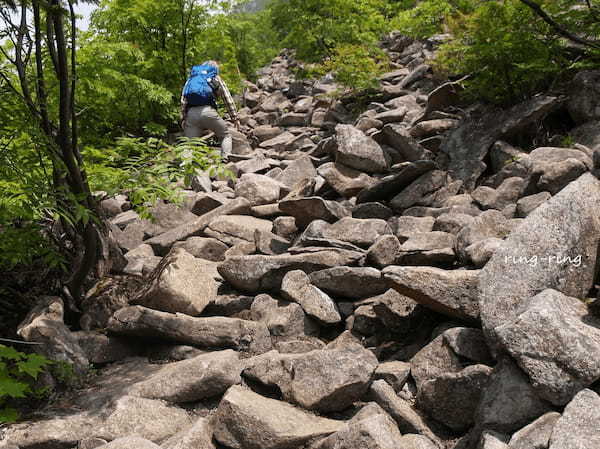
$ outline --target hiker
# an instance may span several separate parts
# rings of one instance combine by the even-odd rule
[[[218,63],[214,61],[206,61],[200,65],[192,66],[191,74],[183,89],[181,100],[181,118],[184,135],[189,138],[202,136],[203,131],[208,130],[213,131],[221,143],[221,156],[223,160],[227,160],[232,151],[232,138],[225,121],[218,115],[216,100],[218,96],[223,100],[228,111],[230,120],[238,123],[236,107],[228,88],[219,75]]]

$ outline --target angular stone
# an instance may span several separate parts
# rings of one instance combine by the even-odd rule
[[[418,160],[405,166],[397,173],[385,177],[376,184],[360,192],[357,197],[357,204],[385,200],[390,196],[401,191],[422,175],[436,168],[435,162],[428,160]]]
[[[433,159],[433,154],[421,145],[419,143],[415,138],[411,136],[409,131],[404,126],[392,124],[388,124],[383,127],[383,133],[386,143],[397,150],[405,161],[412,161],[410,162],[425,160],[429,160]]]
[[[179,312],[194,316],[200,315],[206,306],[216,298],[218,285],[216,281],[204,268],[204,262],[196,258],[181,248],[175,248],[164,258],[156,269],[150,276],[147,283],[137,292],[131,303],[166,312],[174,313]]]
[[[457,235],[457,248],[459,255],[463,260],[467,260],[466,248],[475,243],[491,238],[505,238],[510,232],[511,228],[509,223],[505,216],[500,212],[495,210],[488,210],[473,219],[471,223],[464,227]]]
[[[312,351],[300,354],[280,354],[273,352],[263,355],[250,367],[244,370],[243,375],[264,385],[278,387],[284,399],[301,406],[306,409],[324,412],[340,411],[347,408],[362,397],[368,389],[370,384],[372,375],[378,363],[376,357],[369,351],[365,349],[353,348],[349,349],[329,349]]]
[[[387,266],[394,264],[398,259],[402,245],[396,236],[390,234],[381,236],[369,249],[367,255],[367,260],[378,268],[381,269]]]
[[[263,175],[249,173],[241,176],[241,178],[236,182],[235,191],[236,196],[246,198],[252,206],[276,203],[280,198],[281,186],[278,182],[273,179]]]
[[[296,224],[299,228],[303,229],[316,219],[332,222],[351,215],[350,211],[337,202],[325,200],[319,197],[309,197],[292,200],[285,200],[280,203],[280,208],[283,213],[293,216],[296,220]]]
[[[354,207],[352,211],[352,217],[360,219],[368,219],[370,218],[387,220],[393,216],[392,210],[386,206],[380,203],[374,202],[370,203],[366,203],[360,204]]]
[[[391,230],[386,222],[380,219],[359,219],[348,217],[344,217],[332,225],[327,227],[322,234],[323,238],[338,240],[348,242],[363,248],[369,248],[380,236],[388,234],[391,235]]]
[[[469,261],[470,259],[476,268],[482,268],[491,258],[495,252],[495,251],[499,249],[503,243],[503,240],[496,238],[490,238],[476,242],[468,247],[464,250]]]
[[[125,437],[116,439],[109,443],[98,446],[95,446],[99,449],[161,449],[161,447],[146,439],[135,436],[131,437]]]
[[[406,382],[410,374],[410,364],[402,361],[390,361],[379,364],[374,373],[374,380],[381,379],[385,380],[389,384],[390,384],[396,393],[400,393]]]
[[[398,253],[398,263],[405,265],[450,265],[456,258],[455,252],[456,238],[453,234],[437,231],[413,234],[402,244]]]
[[[336,157],[336,162],[363,172],[372,173],[380,173],[387,172],[389,167],[389,163],[384,153],[379,144],[359,130],[350,125],[338,125],[336,128],[336,138],[337,142]]]
[[[569,88],[569,98],[567,102],[567,108],[570,115],[577,124],[579,124],[594,120],[600,119],[600,92],[598,88],[598,82],[600,78],[600,71],[596,70],[586,70],[578,73],[573,79]]]
[[[270,350],[272,345],[268,329],[261,323],[232,318],[219,317],[197,318],[181,314],[172,314],[153,310],[138,306],[124,308],[115,313],[108,325],[108,330],[119,335],[160,338],[176,342],[208,348],[230,348],[253,353],[261,353]]]
[[[278,336],[295,336],[312,335],[316,334],[318,330],[316,325],[311,319],[307,317],[299,304],[275,299],[270,296],[265,294],[261,294],[254,299],[251,308],[251,314],[253,321],[264,323],[270,331],[271,335]]]
[[[590,174],[586,174],[532,212],[518,228],[511,234],[481,271],[478,294],[483,328],[489,343],[498,345],[495,329],[499,326],[514,321],[520,312],[526,309],[532,297],[540,291],[550,287],[568,296],[579,298],[586,296],[593,283],[600,229],[600,220],[596,213],[600,206],[600,182]],[[572,262],[565,261],[565,257],[570,257]],[[559,263],[558,257],[563,258],[563,263]]]
[[[351,267],[339,266],[333,268],[312,272],[310,275],[311,283],[319,288],[335,295],[355,299],[371,297],[385,292],[388,288],[386,283],[381,276],[380,271],[370,267]]]
[[[495,332],[501,344],[517,362],[522,369],[528,374],[533,386],[540,396],[556,405],[564,405],[579,391],[587,387],[600,378],[600,319],[590,317],[586,305],[576,298],[568,297],[554,290],[547,289],[530,299],[523,310],[512,322],[508,322],[496,328]]]
[[[289,300],[300,304],[305,312],[322,323],[329,324],[334,324],[341,321],[341,317],[335,303],[330,297],[321,290],[311,284],[309,276],[301,270],[288,271],[282,281],[281,290],[283,297]]]
[[[212,428],[208,419],[206,418],[199,418],[191,427],[180,432],[162,443],[162,449],[215,449],[215,446],[212,440]]]
[[[558,412],[549,412],[513,434],[509,442],[509,447],[512,449],[548,449],[551,436],[555,425],[561,416]]]
[[[519,177],[512,177],[504,180],[500,186],[496,189],[484,186],[480,186],[471,193],[472,197],[479,206],[484,210],[491,209],[502,210],[508,205],[516,203],[521,196],[525,188],[525,180]]]
[[[311,447],[311,449],[396,449],[398,442],[401,438],[401,435],[396,424],[386,413],[368,417],[358,420],[353,419],[346,424],[342,429]]]
[[[537,396],[524,373],[508,358],[502,358],[493,370],[489,382],[484,390],[475,420],[480,428],[495,430],[501,432],[512,433],[542,415],[551,411],[550,404],[544,401]]]
[[[479,306],[477,292],[479,277],[479,270],[447,270],[431,267],[413,267],[391,266],[383,269],[382,274],[389,286],[400,293],[437,312],[456,318],[475,323],[479,323]]]
[[[215,239],[200,237],[190,237],[185,241],[176,243],[173,247],[181,248],[195,257],[215,262],[223,261],[225,259],[224,255],[228,248],[225,244]]]
[[[459,213],[443,213],[436,218],[432,230],[446,232],[451,233],[456,235],[466,226],[472,223],[474,219],[474,217],[470,215]]]
[[[432,217],[422,217],[403,216],[399,217],[395,217],[390,220],[390,224],[395,235],[399,238],[401,243],[405,242],[409,238],[413,235],[419,233],[427,233],[432,231],[436,220]]]
[[[561,105],[561,100],[551,96],[538,96],[499,113],[495,110],[466,122],[450,133],[449,138],[443,143],[441,151],[449,156],[449,172],[453,179],[463,180],[466,191],[474,189],[477,181],[487,167],[483,161],[491,147],[496,141],[509,136],[522,129],[536,122]]]
[[[480,400],[482,391],[488,380],[492,369],[484,365],[472,365],[457,373],[447,373],[425,382],[421,385],[417,398],[417,406],[433,418],[457,432],[464,431],[471,427],[474,422],[474,416]]]
[[[538,207],[545,202],[550,199],[552,195],[548,192],[540,192],[540,193],[532,195],[527,196],[519,199],[517,203],[516,216],[520,218],[525,218]]]
[[[584,163],[577,159],[570,158],[552,165],[544,170],[537,183],[538,189],[550,192],[552,194],[556,194],[571,182],[575,180],[588,170],[588,168]]]
[[[485,430],[481,435],[477,449],[510,449],[506,442],[508,442],[508,436],[497,432]]]
[[[231,256],[217,268],[225,280],[238,289],[251,292],[279,288],[285,272],[298,269],[308,273],[314,271],[337,266],[350,265],[362,258],[364,254],[353,251],[321,248],[317,251],[297,254],[284,254],[277,256],[252,255],[248,256]]]
[[[154,373],[144,380],[135,384],[128,389],[128,394],[151,399],[159,399],[174,403],[182,403],[193,402],[223,394],[230,386],[241,383],[241,367],[239,363],[238,353],[232,350],[208,353],[189,359],[164,365],[160,370]]]
[[[275,179],[291,189],[300,182],[307,179],[313,179],[318,175],[310,157],[305,155],[289,163],[282,173],[278,175]]]
[[[414,205],[426,205],[419,202],[427,195],[437,190],[447,183],[447,176],[445,172],[439,170],[435,170],[425,174],[420,177],[394,197],[390,202],[392,209],[396,211],[402,211]]]
[[[268,220],[261,219],[244,215],[229,215],[215,218],[204,231],[205,234],[231,246],[245,242],[255,242],[254,234],[256,230],[268,232],[272,231],[272,223]]]
[[[480,329],[470,328],[454,327],[443,332],[445,342],[449,345],[456,354],[477,363],[488,364],[493,364],[493,359],[487,347],[483,333]]]
[[[413,126],[410,130],[410,135],[416,138],[423,138],[444,133],[445,132],[456,127],[459,121],[452,119],[435,119],[433,120],[428,120],[420,122]]]
[[[108,336],[100,332],[84,331],[73,332],[73,335],[84,352],[90,363],[97,364],[119,361],[138,354],[141,352],[141,346],[136,342],[132,342],[122,338],[112,336]]]
[[[311,440],[329,435],[341,429],[344,422],[322,418],[312,415],[284,402],[266,398],[242,387],[234,386],[229,389],[219,405],[214,420],[214,436],[216,440],[224,445],[233,449],[284,449],[298,447]]]
[[[290,238],[298,232],[294,217],[284,216],[282,217],[277,217],[273,222],[273,232],[277,235],[283,238]]]
[[[594,449],[600,446],[600,433],[598,423],[600,420],[600,398],[598,394],[588,389],[585,389],[578,393],[566,407],[562,415],[555,424],[550,441],[549,449]]]
[[[411,368],[411,374],[416,383],[419,392],[424,383],[429,380],[434,379],[444,374],[457,373],[463,369],[462,365],[456,355],[445,341],[441,334],[422,349],[410,360]]]
[[[331,162],[323,165],[318,168],[318,172],[336,192],[345,197],[349,198],[355,196],[363,190],[376,184],[377,180],[362,172],[338,163]]]

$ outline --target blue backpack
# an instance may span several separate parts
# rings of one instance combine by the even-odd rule
[[[189,106],[202,106],[209,105],[214,106],[216,105],[214,92],[211,86],[212,80],[218,76],[219,72],[217,68],[209,65],[197,65],[192,67],[190,76],[184,88],[183,94],[187,101]]]

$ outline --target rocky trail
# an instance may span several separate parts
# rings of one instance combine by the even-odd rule
[[[249,84],[240,118],[246,133],[236,133],[231,168],[238,177],[235,181],[196,176],[182,206],[160,203],[153,210],[156,222],[141,220],[124,195],[101,202],[125,256],[121,274],[98,284],[84,301],[80,330],[72,331],[63,323],[64,306],[59,297],[44,298],[21,325],[18,333],[25,340],[44,343],[43,352],[55,359],[72,362],[80,374],[93,365],[98,371],[89,384],[41,410],[33,420],[0,427],[1,449],[452,449],[600,449],[600,303],[594,300],[600,232],[600,181],[596,178],[594,150],[600,148],[600,72],[580,72],[565,95],[540,95],[509,109],[459,108],[457,83],[437,81],[427,63],[439,40],[415,41],[394,33],[382,44],[394,63],[394,70],[381,78],[380,88],[358,116],[351,101],[329,98],[337,85],[327,78],[314,82],[293,79],[294,59],[284,52],[262,71],[256,86]],[[537,145],[540,131],[558,123],[569,123],[574,142],[567,148]]]

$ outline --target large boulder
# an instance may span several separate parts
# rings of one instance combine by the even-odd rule
[[[299,354],[281,354],[273,352],[257,357],[258,361],[244,371],[243,375],[264,385],[278,387],[284,399],[299,405],[306,409],[324,412],[340,411],[345,409],[361,398],[368,390],[373,373],[378,363],[376,358],[370,351],[360,348],[334,349],[317,350]]]
[[[240,374],[241,370],[238,353],[232,350],[207,353],[193,358],[165,365],[158,371],[144,380],[133,385],[129,390],[129,395],[155,399],[159,399],[176,403],[194,402],[222,394],[231,386],[241,382]]]
[[[600,428],[598,424],[600,421],[600,396],[596,393],[588,389],[580,391],[567,406],[562,415],[555,424],[550,441],[549,449],[594,449],[600,446]]]
[[[52,360],[72,365],[76,373],[81,374],[88,369],[89,363],[85,353],[74,334],[67,328],[63,321],[64,313],[64,305],[60,297],[42,297],[37,305],[32,309],[18,327],[17,334],[27,342],[38,343],[33,346],[36,351]]]
[[[578,299],[566,296],[554,290],[547,289],[530,299],[525,308],[512,322],[508,322],[496,328],[496,334],[502,347],[506,349],[528,375],[534,387],[540,396],[557,405],[564,405],[579,391],[587,387],[600,378],[600,319],[590,315],[587,306]]]
[[[149,308],[174,313],[180,312],[193,316],[199,316],[206,306],[216,298],[218,285],[214,278],[204,269],[206,263],[196,258],[181,248],[175,248],[165,257],[133,300],[131,304],[139,304]]]
[[[221,401],[214,417],[214,437],[220,443],[232,449],[287,449],[300,447],[309,441],[321,437],[327,436],[341,429],[344,422],[318,417],[301,410],[287,403],[263,397],[243,387],[235,386],[229,389]]]
[[[299,304],[307,314],[315,318],[320,322],[326,324],[334,324],[341,321],[341,317],[336,304],[328,295],[318,288],[311,284],[309,276],[304,272],[300,270],[288,271],[282,281],[281,292],[284,298]]]
[[[514,230],[481,271],[478,293],[482,324],[489,342],[494,346],[501,345],[495,328],[515,321],[520,313],[525,310],[532,297],[544,289],[552,288],[568,296],[579,298],[585,297],[592,285],[594,279],[600,229],[600,219],[597,212],[600,208],[600,181],[590,174],[586,174],[536,209]]]
[[[476,185],[477,181],[486,169],[486,165],[483,161],[487,155],[491,147],[497,140],[510,137],[526,127],[535,123],[560,106],[562,100],[551,96],[537,96],[504,111],[492,110],[480,117],[470,119],[451,132],[448,139],[443,143],[441,149],[449,158],[449,172],[454,179],[462,180],[466,189],[471,191]]]
[[[334,267],[353,264],[362,258],[364,254],[353,251],[321,248],[317,251],[294,254],[285,254],[273,256],[258,255],[240,256],[231,256],[217,268],[225,280],[240,290],[255,292],[279,288],[285,272],[292,270],[301,270],[309,273],[313,271]]]
[[[170,341],[214,349],[221,348],[229,348],[256,353],[261,353],[270,350],[272,346],[269,331],[264,324],[235,318],[217,317],[198,318],[180,314],[174,314],[152,310],[139,306],[133,306],[118,310],[108,323],[108,330],[116,334],[122,335],[157,338],[162,338]]]
[[[361,131],[350,125],[338,125],[336,128],[336,138],[337,142],[336,155],[336,162],[363,172],[372,173],[377,173],[386,172],[389,167],[389,162],[382,148],[372,138],[367,136]]]
[[[479,306],[477,294],[479,270],[447,270],[431,267],[415,267],[391,266],[383,269],[382,274],[390,287],[437,312],[456,318],[475,323],[479,322]]]

